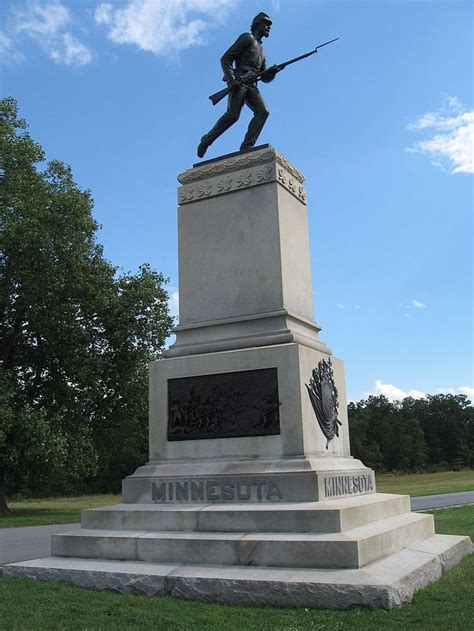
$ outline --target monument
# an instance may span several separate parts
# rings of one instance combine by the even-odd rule
[[[196,164],[179,175],[178,206],[180,318],[175,341],[162,359],[150,364],[150,460],[123,482],[123,504],[83,511],[81,529],[52,536],[52,557],[5,566],[4,575],[63,581],[101,589],[158,594],[218,602],[344,608],[359,605],[388,608],[411,600],[416,590],[438,579],[442,572],[460,561],[472,548],[469,537],[435,535],[432,515],[411,513],[409,496],[377,493],[374,472],[350,454],[344,365],[319,338],[320,328],[314,319],[305,185],[301,172],[269,144]]]

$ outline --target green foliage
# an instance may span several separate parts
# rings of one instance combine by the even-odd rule
[[[0,101],[0,357],[3,371],[0,387],[0,449],[0,480],[7,474],[11,490],[19,487],[67,490],[79,480],[95,477],[97,486],[117,486],[120,480],[145,458],[146,434],[147,362],[158,357],[171,327],[163,276],[144,264],[136,274],[121,274],[104,258],[102,248],[96,241],[98,225],[92,216],[93,203],[89,191],[83,191],[75,184],[70,167],[56,160],[41,169],[44,153],[26,131],[26,123],[18,118],[16,102],[8,97]]]
[[[357,403],[350,403],[348,407],[352,454],[377,471],[391,471],[412,472],[437,469],[458,469],[474,466],[474,409],[465,395],[434,395],[423,399],[415,400],[409,397],[401,401],[391,402],[384,396],[372,396]]]

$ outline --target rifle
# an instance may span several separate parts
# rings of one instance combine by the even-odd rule
[[[289,65],[295,63],[316,53],[318,49],[340,39],[339,37],[317,46],[314,50],[282,63],[271,67],[271,68],[248,75],[235,85],[229,86],[209,96],[209,98],[214,106],[219,102],[237,87],[241,87],[241,86],[256,82],[262,79],[263,75],[270,70],[274,69],[277,72],[279,72]]]

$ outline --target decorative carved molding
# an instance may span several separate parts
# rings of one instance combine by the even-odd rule
[[[245,169],[236,170],[227,174],[218,174],[211,178],[179,187],[178,192],[178,203],[182,205],[196,201],[263,184],[273,181],[277,181],[293,195],[306,205],[306,192],[304,186],[290,173],[283,166],[277,166],[276,160],[268,164],[262,165],[258,164]]]
[[[295,179],[302,185],[304,181],[304,176],[287,160],[273,148],[267,148],[259,151],[244,153],[240,155],[207,164],[201,166],[197,166],[184,172],[178,176],[178,181],[182,184],[188,184],[223,174],[231,173],[256,166],[275,162],[281,166]]]

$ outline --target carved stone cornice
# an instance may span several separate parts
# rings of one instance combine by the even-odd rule
[[[178,187],[178,201],[181,205],[263,184],[274,181],[280,184],[300,201],[306,204],[306,192],[303,185],[304,176],[280,154],[274,149],[270,147],[257,151],[246,153],[192,168],[179,175],[177,180],[184,186]]]

